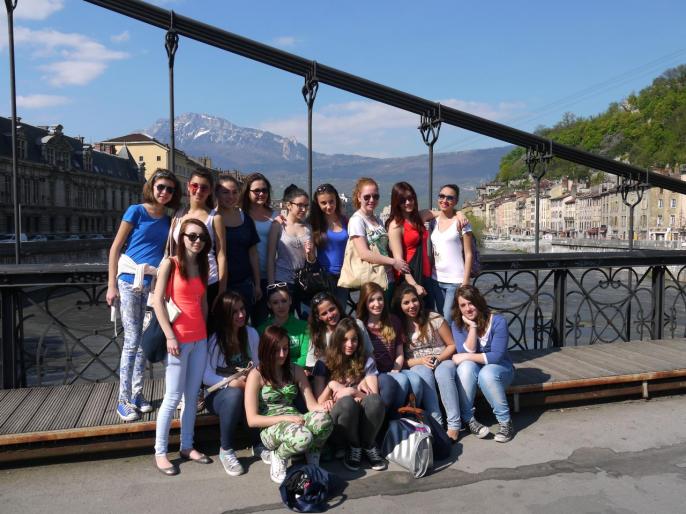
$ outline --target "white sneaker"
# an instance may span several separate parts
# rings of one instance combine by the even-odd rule
[[[318,452],[307,452],[305,456],[307,464],[317,466],[317,468],[320,464],[320,458],[321,454],[317,451]]]
[[[285,480],[287,469],[287,460],[279,457],[278,456],[275,451],[272,451],[270,457],[271,464],[270,471],[270,477],[273,482],[280,484]]]
[[[219,458],[227,474],[231,476],[238,476],[244,474],[244,469],[240,463],[234,451],[233,450],[227,451],[220,448]]]
[[[264,464],[270,465],[271,452],[260,443],[257,443],[252,448],[252,457],[259,456],[261,460]]]

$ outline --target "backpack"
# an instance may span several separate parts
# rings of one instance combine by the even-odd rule
[[[390,421],[382,446],[382,451],[388,461],[394,462],[409,471],[414,478],[420,478],[426,475],[433,467],[433,439],[430,428],[425,424],[409,418],[402,418]]]
[[[285,479],[279,489],[282,500],[288,508],[297,512],[324,512],[328,507],[330,476],[326,470],[314,465],[299,465],[291,467],[288,471]]]

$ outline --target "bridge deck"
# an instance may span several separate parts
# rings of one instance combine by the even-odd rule
[[[508,391],[514,396],[515,410],[519,409],[520,397],[527,403],[548,403],[607,397],[615,395],[640,394],[647,398],[650,391],[686,388],[686,339],[671,340],[627,342],[555,349],[511,352],[517,371],[514,382]],[[114,436],[127,437],[143,436],[149,438],[154,431],[157,409],[145,415],[137,422],[125,423],[120,420],[115,411],[118,388],[115,382],[64,386],[0,390],[0,455],[14,449],[38,443],[45,445],[73,444],[78,441]],[[160,380],[146,380],[144,392],[156,408],[160,405],[164,391],[164,381]],[[215,425],[218,419],[204,411],[197,418],[197,425]],[[172,427],[178,428],[179,422],[177,411]]]

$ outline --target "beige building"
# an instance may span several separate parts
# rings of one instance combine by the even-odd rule
[[[170,162],[171,150],[169,146],[147,135],[138,133],[133,133],[98,143],[97,147],[106,153],[117,154],[125,148],[139,166],[144,166],[147,180],[159,168],[170,169]],[[182,151],[175,149],[175,173],[182,183],[187,182],[193,170],[200,168],[206,168],[211,169],[211,161],[208,157],[192,158]]]

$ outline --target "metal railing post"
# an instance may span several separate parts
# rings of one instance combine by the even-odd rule
[[[13,182],[12,187],[14,215],[14,226],[15,240],[14,244],[15,252],[15,264],[20,264],[21,256],[21,227],[18,170],[17,157],[17,123],[15,65],[14,44],[14,35],[13,14],[17,6],[18,0],[5,0],[5,4],[7,12],[8,36],[8,46],[10,73],[11,119],[12,164],[12,174]]]
[[[19,387],[19,374],[18,372],[16,318],[17,296],[16,291],[12,288],[3,288],[0,294],[2,304],[1,308],[2,316],[2,344],[0,347],[0,383],[3,389],[11,389]]]
[[[308,187],[307,191],[310,198],[312,200],[313,157],[312,134],[312,127],[313,107],[316,97],[319,85],[317,78],[317,63],[313,60],[311,69],[306,75],[304,79],[304,84],[301,91],[304,99],[307,105],[308,113]]]
[[[429,152],[429,166],[428,189],[428,201],[427,208],[431,208],[433,196],[433,173],[434,151],[434,146],[439,136],[442,121],[441,116],[441,104],[437,103],[437,110],[425,114],[420,117],[420,125],[418,128],[421,134],[423,142],[428,146]]]
[[[563,347],[565,343],[566,315],[566,285],[567,269],[558,269],[554,271],[554,309],[552,315],[552,337],[553,347]]]
[[[652,266],[652,302],[653,306],[652,327],[652,339],[662,339],[664,335],[664,303],[665,281],[665,266]]]
[[[170,25],[168,30],[165,35],[165,47],[168,57],[169,79],[169,102],[170,118],[169,123],[170,127],[170,171],[176,174],[175,163],[175,127],[174,96],[174,68],[175,56],[178,46],[179,36],[174,27],[174,20],[175,14],[173,10],[170,13]]]

